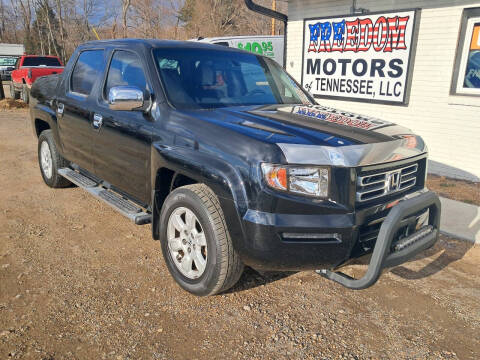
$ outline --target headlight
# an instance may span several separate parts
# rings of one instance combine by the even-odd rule
[[[324,198],[328,197],[329,183],[329,172],[328,168],[316,167],[284,166],[263,163],[261,167],[265,181],[272,188],[283,191],[304,195]]]

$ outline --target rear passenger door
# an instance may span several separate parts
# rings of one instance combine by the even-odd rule
[[[110,110],[108,104],[108,95],[111,88],[117,86],[133,86],[143,91],[144,97],[148,102],[151,87],[147,83],[144,67],[140,58],[136,53],[128,50],[115,50],[112,55],[101,94],[98,99],[94,116],[102,120],[101,125],[96,132],[94,147],[94,160],[95,174],[118,189],[145,204],[149,202],[148,185],[150,178],[150,151],[152,124],[147,113],[140,110],[126,111]]]
[[[59,130],[59,134],[63,149],[64,157],[80,166],[88,171],[93,172],[93,141],[95,133],[92,124],[92,112],[91,110],[93,94],[97,80],[103,72],[104,64],[104,49],[98,50],[86,50],[80,53],[72,71],[69,79],[66,78],[65,91],[59,94],[57,101],[57,115]]]

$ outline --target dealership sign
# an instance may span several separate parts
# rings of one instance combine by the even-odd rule
[[[344,99],[406,104],[410,57],[412,50],[413,34],[415,23],[415,11],[401,11],[399,12],[330,18],[307,19],[304,23],[304,37],[302,83],[304,87],[317,97],[328,97]]]

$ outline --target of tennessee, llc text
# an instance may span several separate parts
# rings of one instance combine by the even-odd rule
[[[401,97],[403,93],[402,90],[403,85],[401,81],[391,82],[393,81],[380,81],[377,83],[372,80],[346,79],[318,77],[309,84],[305,84],[305,88],[309,91],[314,90],[315,94],[322,93],[330,93],[368,95],[374,97],[377,95],[389,97]]]

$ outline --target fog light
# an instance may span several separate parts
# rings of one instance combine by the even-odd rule
[[[415,229],[417,231],[424,226],[428,224],[429,214],[429,210],[428,210],[424,212],[424,213],[417,217],[417,223]]]
[[[303,241],[318,241],[328,243],[328,242],[333,243],[341,243],[341,234],[335,233],[283,233],[282,236],[284,239],[292,241],[298,240]]]

